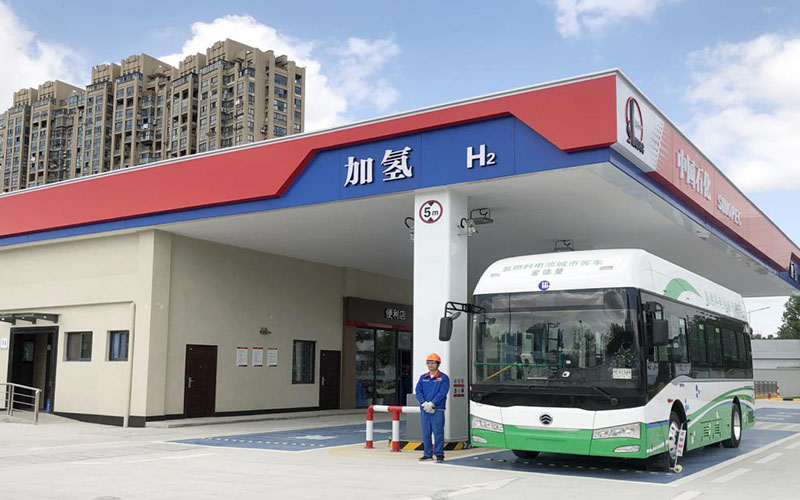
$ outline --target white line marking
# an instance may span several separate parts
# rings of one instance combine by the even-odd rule
[[[722,476],[712,481],[714,483],[722,484],[734,479],[750,471],[750,469],[745,468],[741,468]]]
[[[713,473],[728,466],[746,459],[750,457],[761,453],[769,449],[782,445],[789,441],[800,437],[800,433],[791,435],[759,448],[706,469],[692,474],[688,476],[668,484],[668,486],[675,487],[681,486],[682,484]]]
[[[799,447],[800,447],[800,440],[798,440],[798,441],[792,444],[787,446],[785,449],[788,450],[793,450]]]
[[[702,492],[696,491],[687,491],[685,492],[672,498],[671,500],[689,500],[698,496],[702,494]]]
[[[767,456],[755,462],[757,464],[765,464],[783,455],[782,453],[778,452]]]
[[[136,443],[133,441],[115,441],[111,442],[106,442],[88,443],[65,445],[53,446],[30,448],[29,451],[34,451],[56,449],[75,447],[97,446],[108,445],[126,443]]]
[[[213,455],[216,453],[203,453],[205,454],[184,455],[165,457],[137,460],[126,461],[123,463],[142,463],[158,461],[167,460],[180,460],[200,457]]]

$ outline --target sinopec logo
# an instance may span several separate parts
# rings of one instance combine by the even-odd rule
[[[626,128],[627,142],[635,149],[644,154],[643,131],[643,121],[641,109],[635,98],[631,97],[627,100],[625,109],[626,117]]]

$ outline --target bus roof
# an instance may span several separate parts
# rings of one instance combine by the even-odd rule
[[[747,322],[744,303],[741,295],[663,259],[640,249],[609,249],[552,253],[514,257],[501,260],[489,266],[480,279],[474,291],[475,295],[498,293],[535,292],[609,288],[637,288]]]

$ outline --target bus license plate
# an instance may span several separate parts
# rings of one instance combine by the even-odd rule
[[[612,379],[632,379],[632,369],[628,368],[614,368],[612,371]]]
[[[677,447],[677,456],[680,457],[683,455],[685,445],[686,433],[687,433],[686,429],[681,429],[679,433]]]

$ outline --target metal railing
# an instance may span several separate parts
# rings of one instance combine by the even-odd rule
[[[773,397],[780,397],[780,391],[777,381],[754,381],[755,396],[758,397],[772,398]]]
[[[15,412],[20,412],[28,414],[32,413],[32,420],[34,425],[38,424],[38,420],[40,404],[41,389],[35,388],[13,383],[0,383],[0,388],[2,388],[4,393],[4,408],[8,417],[13,417]]]

